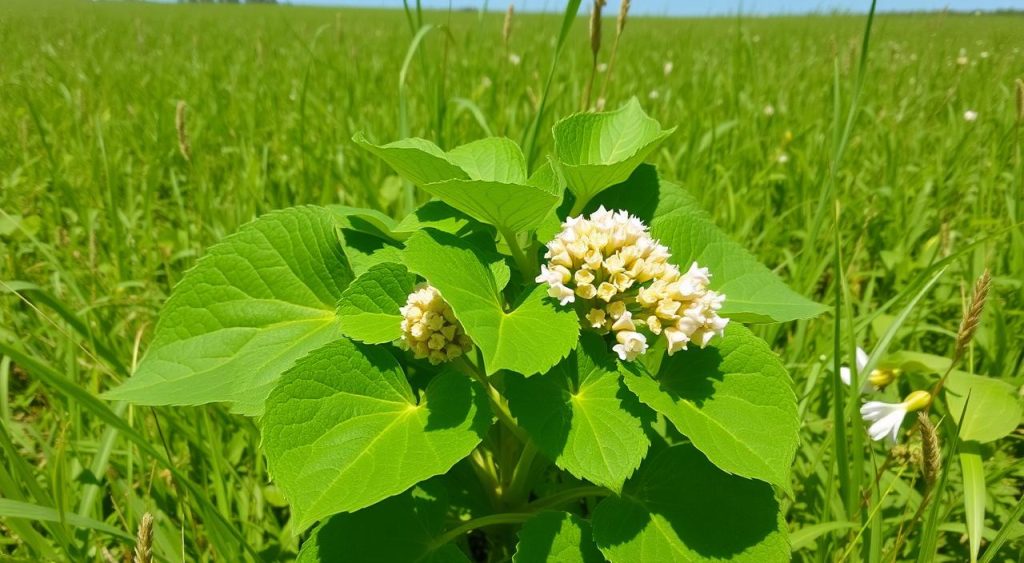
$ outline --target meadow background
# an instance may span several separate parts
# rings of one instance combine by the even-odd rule
[[[534,117],[552,59],[560,16],[516,14],[506,44],[502,14],[424,12],[421,23],[435,25],[406,62],[418,20],[395,12],[273,6],[183,6],[11,1],[0,4],[0,440],[0,560],[119,560],[128,553],[142,513],[155,515],[154,551],[159,560],[289,559],[297,550],[284,500],[267,475],[255,423],[216,405],[194,408],[141,408],[101,401],[97,395],[129,376],[151,336],[159,307],[182,275],[210,245],[265,211],[304,203],[370,206],[398,216],[405,211],[401,180],[349,140],[358,129],[381,142],[415,134],[448,148],[490,134],[522,139]],[[806,322],[757,327],[791,369],[803,423],[790,496],[782,497],[797,560],[885,560],[917,557],[920,525],[896,554],[891,549],[922,499],[917,467],[884,468],[885,448],[851,436],[855,454],[838,454],[830,385],[833,356],[851,357],[853,340],[870,350],[937,260],[952,256],[951,265],[902,325],[891,348],[950,356],[963,305],[962,293],[988,267],[994,287],[964,370],[1024,385],[1024,171],[1014,79],[1024,78],[1024,16],[938,14],[877,16],[852,132],[841,160],[836,157],[861,58],[865,16],[833,15],[776,18],[628,19],[606,97],[610,109],[635,96],[662,125],[680,127],[655,157],[655,164],[694,193],[719,224],[803,294],[834,306],[838,280],[845,280],[849,298],[840,308],[847,331],[837,347],[834,314]],[[1003,535],[991,561],[1024,561],[1020,503],[1024,435],[1019,432],[984,448],[986,489],[985,544]],[[591,65],[586,19],[579,18],[557,67],[534,157],[550,151],[552,121],[577,110]],[[960,468],[951,462],[933,530],[941,560],[968,559]],[[873,508],[868,514],[838,490],[839,459],[848,460]],[[252,550],[246,555],[223,526],[213,525],[210,511],[218,512]],[[606,61],[615,23],[610,6],[601,61]],[[181,101],[188,147],[180,146],[175,119]],[[864,431],[851,420],[845,434]]]

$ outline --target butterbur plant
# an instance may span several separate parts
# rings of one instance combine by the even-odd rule
[[[743,325],[813,318],[823,307],[800,296],[713,225],[692,196],[643,161],[671,136],[633,100],[615,112],[573,114],[554,126],[554,153],[531,174],[519,145],[505,138],[487,138],[446,151],[420,138],[377,145],[358,134],[354,140],[432,198],[400,221],[371,210],[342,207],[300,207],[268,213],[211,248],[174,290],[162,311],[152,342],[135,375],[107,395],[149,405],[229,403],[235,412],[258,418],[268,468],[290,504],[291,530],[302,537],[299,560],[478,561],[608,560],[617,562],[720,559],[787,560],[790,551],[779,499],[788,492],[798,429],[797,406],[787,372],[769,346]]]

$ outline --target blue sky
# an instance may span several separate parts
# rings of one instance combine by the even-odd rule
[[[633,0],[631,12],[637,14],[694,16],[732,14],[738,12],[754,14],[825,12],[836,10],[851,12],[866,12],[871,0]],[[935,11],[948,7],[953,10],[965,11],[1002,9],[1011,7],[1024,8],[1024,0],[878,0],[878,11]],[[402,8],[402,0],[279,0],[283,2],[299,4]],[[526,11],[559,10],[564,4],[562,0],[515,0],[516,9]],[[484,4],[484,0],[451,0],[451,5],[456,8],[478,8]],[[424,7],[447,8],[450,0],[423,0]],[[490,10],[504,11],[508,4],[508,0],[489,0]],[[606,10],[616,12],[619,4],[616,0],[609,0]]]

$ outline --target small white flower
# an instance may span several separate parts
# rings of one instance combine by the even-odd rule
[[[896,443],[902,423],[907,413],[923,409],[931,403],[931,395],[925,391],[914,391],[905,398],[903,402],[894,404],[877,401],[866,402],[860,409],[863,419],[868,422],[873,422],[868,431],[872,440],[879,441],[887,438],[890,444]]]
[[[648,95],[649,99],[654,100],[658,99],[660,97],[660,93],[656,90],[651,90]]]
[[[789,159],[789,158],[788,154],[783,152],[779,154],[777,158],[777,162],[780,164],[784,164],[788,163]]]
[[[966,110],[963,115],[963,119],[967,122],[975,122],[978,117],[978,113],[973,110]]]
[[[597,66],[597,70],[599,73],[603,73],[607,71],[608,67],[609,66],[605,63],[599,63]]]
[[[616,336],[617,343],[613,348],[622,361],[632,361],[638,356],[646,352],[648,348],[646,337],[642,334],[635,332],[623,330],[617,333]]]
[[[768,117],[772,117],[775,113],[775,108],[772,104],[768,104],[764,106],[763,110],[763,114]]]
[[[989,52],[987,51],[983,51],[978,55],[983,59],[987,59],[989,56]]]
[[[862,373],[867,365],[869,358],[867,353],[861,348],[857,346],[856,353],[855,363],[858,373]],[[840,369],[840,377],[844,384],[850,387],[853,374],[849,367],[843,365]],[[864,393],[870,390],[870,384],[865,377],[865,382],[860,392]]]
[[[509,57],[509,62],[514,66],[518,66],[521,62],[521,56],[515,53],[510,53],[508,59]]]
[[[672,62],[668,61],[664,63],[663,68],[663,72],[665,76],[668,76],[673,70],[674,66]]]
[[[966,53],[965,49],[961,48],[958,56],[956,60],[957,65],[964,66],[968,64],[969,60]]]

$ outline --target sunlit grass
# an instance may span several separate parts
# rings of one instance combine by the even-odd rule
[[[548,79],[560,17],[516,14],[506,48],[502,14],[424,13],[424,23],[437,25],[409,56],[414,33],[403,13],[271,7],[5,3],[0,9],[0,381],[0,497],[15,504],[0,504],[0,555],[22,560],[118,558],[128,550],[143,512],[155,514],[154,553],[169,560],[250,555],[280,560],[296,552],[284,502],[266,471],[254,422],[218,407],[149,409],[101,402],[95,395],[128,376],[152,334],[157,308],[202,250],[264,211],[304,203],[364,204],[396,215],[408,207],[401,181],[349,139],[359,129],[382,141],[415,134],[449,148],[491,133],[521,139],[528,135]],[[841,159],[837,158],[861,56],[864,17],[673,20],[631,18],[616,55],[608,108],[635,96],[659,122],[680,127],[654,161],[696,195],[718,223],[805,295],[837,307],[842,340],[836,346],[834,314],[809,322],[757,328],[783,357],[794,379],[803,425],[791,496],[782,496],[797,559],[809,560],[917,558],[922,540],[934,535],[938,551],[954,561],[968,558],[959,463],[951,462],[944,489],[898,553],[890,552],[922,501],[918,468],[881,468],[887,451],[868,442],[860,424],[850,419],[847,490],[840,489],[835,423],[831,386],[836,348],[848,363],[854,342],[870,349],[884,337],[890,348],[951,356],[962,307],[962,295],[987,266],[993,273],[993,292],[963,370],[1024,384],[1024,178],[1013,80],[1024,76],[1024,38],[1020,16],[933,15],[877,17],[859,99]],[[983,450],[989,499],[982,545],[998,540],[1002,547],[992,560],[1015,559],[1022,549],[1019,496],[1024,473],[1019,432]],[[551,149],[550,123],[578,108],[593,64],[583,18],[574,25],[555,71],[536,142],[539,155]],[[189,159],[179,145],[178,105],[183,100]],[[938,427],[945,448],[952,446],[956,428],[947,419]],[[57,519],[24,512],[29,504],[53,508]],[[948,268],[923,291],[949,256]]]

